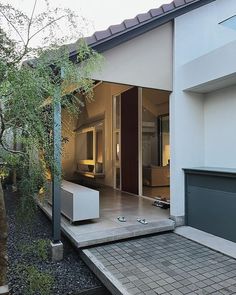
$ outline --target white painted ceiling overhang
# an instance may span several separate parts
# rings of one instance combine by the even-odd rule
[[[183,81],[183,91],[190,91],[198,93],[206,93],[234,85],[235,85],[236,81],[236,61],[235,57],[236,47],[236,41],[234,41],[213,51],[194,60],[184,65],[181,70],[184,78]]]

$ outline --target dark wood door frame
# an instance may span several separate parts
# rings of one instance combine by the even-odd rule
[[[139,123],[138,121],[139,117],[138,88],[134,87],[126,91],[121,94],[121,186],[122,184],[121,190],[138,195],[139,193]]]

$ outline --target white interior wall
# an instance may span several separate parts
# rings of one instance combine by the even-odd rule
[[[62,168],[63,178],[68,179],[69,179],[74,176],[73,175],[74,171],[76,170],[75,153],[75,135],[74,131],[76,127],[77,122],[77,118],[74,117],[70,114],[64,109],[62,109],[62,136],[68,138],[68,143],[67,141],[64,145],[63,143],[62,156]]]
[[[77,126],[84,124],[93,118],[103,114],[105,115],[104,130],[105,134],[104,138],[105,142],[104,141],[105,156],[104,163],[105,179],[99,179],[98,181],[109,186],[113,186],[113,168],[112,145],[112,96],[116,95],[130,88],[130,86],[124,85],[115,84],[107,83],[103,83],[95,88],[94,97],[93,101],[86,103],[86,107],[84,108],[82,113],[79,117],[77,124]]]

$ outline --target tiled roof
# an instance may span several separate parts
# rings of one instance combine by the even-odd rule
[[[146,22],[158,17],[161,17],[166,14],[182,7],[188,5],[193,2],[199,2],[200,0],[175,0],[171,2],[171,3],[163,5],[158,8],[155,8],[150,10],[146,13],[139,14],[135,17],[131,19],[124,20],[121,24],[115,25],[110,26],[107,30],[99,31],[95,32],[92,36],[86,38],[88,46],[89,45],[91,45],[97,42],[107,38],[111,37],[116,34],[124,32],[129,29],[134,28]]]
[[[124,35],[132,31],[137,30],[142,27],[150,25],[152,23],[160,21],[166,17],[166,22],[172,20],[177,16],[187,12],[188,11],[209,3],[216,0],[175,0],[170,3],[163,5],[158,8],[151,9],[146,13],[139,14],[135,17],[131,19],[124,20],[121,24],[115,25],[111,25],[107,30],[99,31],[95,32],[92,36],[85,38],[88,45],[95,48],[101,44],[116,38],[116,37]],[[153,28],[153,26],[149,26],[149,30]],[[127,40],[127,38],[123,40],[123,42]],[[163,23],[161,21],[159,25]],[[104,49],[100,50],[104,52]]]

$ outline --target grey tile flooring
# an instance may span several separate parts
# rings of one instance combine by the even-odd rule
[[[178,235],[174,233],[167,233],[158,235],[145,237],[98,246],[83,250],[82,255],[87,263],[96,268],[96,260],[100,263],[100,270],[97,268],[97,275],[105,270],[112,279],[113,284],[118,284],[125,290],[125,294],[171,294],[175,295],[190,294],[197,294],[201,295],[212,294],[236,294],[236,260]],[[103,281],[105,285],[109,277]],[[123,294],[118,292],[113,294]]]

